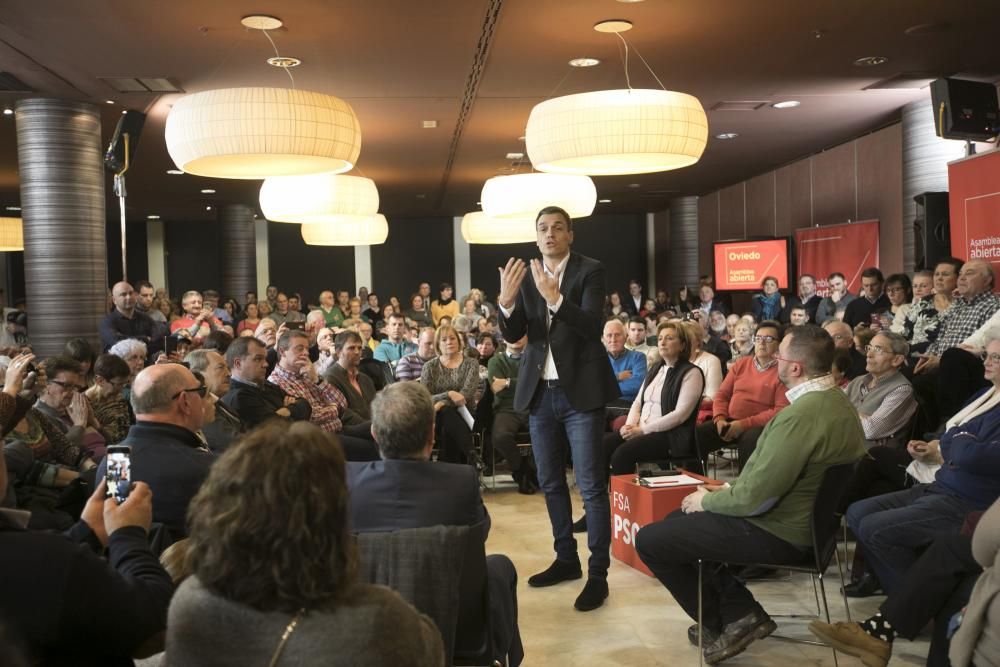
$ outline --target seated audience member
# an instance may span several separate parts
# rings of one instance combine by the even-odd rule
[[[454,289],[450,283],[444,282],[439,285],[439,299],[434,300],[431,304],[431,315],[435,326],[441,326],[441,318],[447,316],[452,320],[459,315],[459,304],[453,299]]]
[[[277,363],[278,357],[276,346],[279,335],[285,331],[285,328],[280,328],[270,318],[265,318],[258,327],[254,337],[266,348],[266,353],[267,375],[270,375]]]
[[[727,327],[726,315],[720,311],[716,310],[711,313],[709,320],[708,332],[711,337],[716,338],[727,343],[731,340]]]
[[[758,321],[770,320],[779,321],[787,306],[786,298],[780,293],[777,278],[767,275],[761,282],[762,291],[752,297],[751,305],[753,314]]]
[[[362,314],[366,321],[373,323],[380,319],[381,315],[379,307],[379,299],[376,293],[372,292],[366,296],[364,307]]]
[[[954,293],[957,288],[958,276],[964,261],[951,257],[940,260],[934,268],[933,279],[933,294],[915,300],[905,317],[902,332],[910,344],[910,354],[912,358],[919,358],[937,337],[944,313],[949,309],[954,301]]]
[[[862,291],[860,296],[849,303],[844,310],[843,321],[853,329],[859,324],[872,325],[872,317],[889,309],[890,303],[884,291],[884,277],[880,270],[874,267],[868,267],[862,271],[861,276]]]
[[[608,296],[604,311],[604,315],[606,319],[615,318],[622,314],[628,316],[628,312],[625,308],[622,300],[621,293],[617,291],[612,291]]]
[[[720,386],[713,399],[713,420],[697,426],[697,436],[701,455],[706,458],[709,453],[726,446],[738,448],[741,469],[749,459],[766,424],[780,411],[789,404],[784,385],[778,375],[779,361],[777,355],[781,338],[781,326],[777,322],[767,321],[761,323],[754,338],[755,350],[753,355],[742,358],[734,364]]]
[[[803,274],[799,277],[798,284],[799,304],[804,307],[808,316],[807,322],[815,322],[817,317],[817,311],[823,299],[817,293],[815,278],[812,274]]]
[[[884,330],[873,337],[870,344],[866,346],[866,374],[856,378],[849,383],[846,390],[847,397],[857,409],[865,436],[866,450],[883,444],[899,449],[908,435],[908,426],[917,406],[914,399],[912,385],[900,371],[904,367],[908,351],[908,347],[903,336]]]
[[[405,340],[406,324],[406,319],[404,315],[392,312],[386,323],[386,337],[374,351],[373,358],[388,364],[394,370],[401,358],[416,351],[416,346],[412,343]]]
[[[654,348],[646,343],[647,333],[646,321],[640,315],[629,319],[627,331],[627,338],[625,342],[625,348],[628,350],[638,352],[644,355]]]
[[[610,320],[605,323],[603,331],[603,341],[611,367],[619,386],[620,398],[613,401],[609,406],[621,407],[626,411],[631,404],[643,383],[646,373],[645,355],[625,348],[626,333],[625,326],[617,320]]]
[[[876,334],[876,331],[867,324],[861,323],[855,329],[853,333],[853,340],[855,349],[864,352]]]
[[[505,351],[495,353],[488,363],[488,381],[493,393],[493,417],[490,433],[492,445],[508,463],[514,480],[518,485],[519,494],[533,495],[539,488],[536,471],[530,455],[522,456],[516,444],[516,433],[528,431],[528,413],[515,410],[513,405],[521,359],[527,340],[526,336],[514,343],[507,343]]]
[[[851,368],[852,359],[849,353],[844,350],[836,350],[831,368],[831,375],[838,387],[845,388],[849,384],[850,380],[847,376]]]
[[[426,327],[420,330],[417,339],[417,351],[407,355],[400,359],[396,366],[395,373],[397,381],[419,380],[424,364],[436,356],[435,347],[435,341],[436,333],[434,328]]]
[[[924,269],[915,272],[912,281],[912,299],[905,309],[901,309],[896,312],[890,329],[894,332],[905,336],[906,332],[905,324],[910,310],[912,308],[922,300],[934,294],[934,271],[930,269]]]
[[[633,401],[624,426],[619,431],[605,434],[603,444],[606,459],[613,475],[634,473],[638,462],[668,459],[699,458],[695,446],[695,423],[705,384],[705,379],[700,369],[690,362],[693,328],[674,322],[666,322],[658,326],[658,349],[661,359],[651,367],[640,390]]]
[[[204,338],[201,349],[214,350],[224,355],[226,350],[233,340],[233,336],[223,330],[218,330],[212,332]],[[187,354],[186,350],[183,354]],[[183,338],[179,343],[184,340]]]
[[[403,315],[407,318],[408,324],[412,323],[421,328],[433,326],[433,321],[428,310],[424,308],[424,298],[418,293],[411,295],[409,308],[403,311]]]
[[[748,322],[739,319],[734,326],[734,332],[733,337],[729,344],[731,358],[728,364],[729,369],[742,358],[753,355],[755,345],[753,339],[753,330],[751,326]]]
[[[835,272],[830,274],[827,280],[829,295],[822,299],[816,311],[815,323],[822,326],[830,319],[843,320],[846,307],[854,300],[859,298],[849,291],[845,276],[841,273]]]
[[[289,330],[282,334],[277,345],[280,360],[268,380],[290,397],[308,401],[311,408],[309,420],[325,431],[338,434],[348,460],[373,460],[377,452],[370,435],[370,424],[356,413],[348,409],[347,399],[335,386],[318,377],[308,357],[308,339],[302,331]]]
[[[203,308],[209,311],[211,315],[217,319],[225,325],[233,325],[232,316],[223,306],[220,302],[220,294],[215,290],[209,289],[203,291]]]
[[[791,306],[788,310],[789,315],[788,317],[790,325],[795,326],[799,326],[810,322],[808,310],[804,305],[799,304]]]
[[[365,321],[364,316],[362,313],[362,307],[361,300],[356,297],[349,299],[349,309],[347,315],[341,326],[345,328],[349,328],[356,329],[357,325]]]
[[[331,290],[323,290],[319,295],[319,306],[318,310],[323,314],[326,327],[337,328],[341,326],[344,316],[340,309],[336,306],[334,294]]]
[[[298,311],[291,309],[288,296],[283,292],[279,292],[275,301],[275,310],[268,315],[268,318],[275,322],[277,326],[290,322],[305,322],[305,315]]]
[[[623,300],[623,307],[630,317],[638,316],[640,311],[644,309],[644,298],[642,292],[642,286],[637,280],[633,279],[628,282],[628,294]]]
[[[259,312],[257,303],[247,303],[244,312],[245,317],[237,323],[235,332],[238,338],[246,330],[254,331],[260,322]]]
[[[324,376],[327,371],[336,361],[334,348],[335,335],[331,328],[323,327],[317,333],[316,345],[317,347],[317,358],[314,364],[314,368],[318,376]]]
[[[8,630],[23,644],[33,665],[132,665],[131,655],[165,628],[168,607],[173,590],[171,580],[150,550],[147,534],[152,520],[151,492],[146,483],[138,482],[122,505],[106,497],[103,480],[87,501],[80,520],[63,535],[25,529],[27,512],[0,508],[0,567],[4,573],[4,593],[0,598],[0,614]],[[7,469],[0,458],[0,489],[7,486]],[[107,560],[98,554],[108,548]],[[114,621],[95,623],[98,618]]]
[[[63,355],[72,358],[80,364],[84,382],[89,387],[93,381],[93,368],[97,355],[90,343],[86,338],[77,337],[69,339],[66,343],[63,350]]]
[[[115,309],[106,315],[100,325],[100,336],[105,351],[122,339],[131,338],[138,339],[156,349],[162,347],[162,337],[166,332],[149,315],[139,311],[136,307],[136,294],[129,282],[117,282],[112,289],[112,293]],[[157,342],[161,344],[157,347]]]
[[[222,327],[223,323],[215,317],[210,309],[203,307],[203,297],[199,292],[191,290],[182,295],[182,307],[184,315],[170,323],[170,333],[176,333],[181,330],[186,330],[194,342],[198,344],[210,333]]]
[[[267,380],[266,347],[256,338],[239,338],[228,348],[225,358],[231,373],[230,390],[220,401],[243,422],[247,428],[252,428],[269,419],[277,417],[293,421],[310,420],[311,406],[308,400],[287,395],[281,388]]]
[[[718,358],[721,364],[725,367],[731,359],[731,352],[728,343],[720,338],[711,334],[709,323],[709,317],[703,317],[701,311],[697,311],[692,314],[692,322],[697,325],[700,332],[701,344],[701,348]]]
[[[885,286],[885,293],[889,301],[889,309],[881,314],[879,325],[881,329],[891,330],[896,321],[903,321],[910,307],[913,296],[912,284],[908,276],[902,273],[888,275]]]
[[[83,377],[79,364],[75,361],[63,355],[46,359],[44,363],[46,382],[33,407],[53,425],[58,428],[72,445],[81,449],[84,456],[93,460],[99,460],[106,445],[106,440],[98,431],[100,424],[94,415],[86,396],[82,393],[86,388],[83,383]]]
[[[718,357],[702,349],[701,328],[695,321],[685,321],[680,324],[685,330],[691,347],[689,360],[702,371],[704,378],[704,387],[701,400],[709,402],[707,406],[703,405],[703,410],[706,406],[710,412],[707,416],[711,417],[711,403],[723,380],[722,366]]]
[[[422,367],[420,381],[432,395],[437,416],[436,436],[438,441],[439,460],[458,463],[473,460],[471,429],[459,410],[464,407],[471,413],[475,408],[475,396],[479,386],[478,361],[464,355],[464,346],[455,329],[449,325],[443,325],[437,329],[434,340],[437,356],[427,361]]]
[[[691,309],[691,313],[695,310],[700,310],[705,320],[708,320],[713,310],[718,310],[727,315],[729,311],[725,306],[721,300],[716,299],[714,289],[709,284],[702,284],[699,289],[698,296],[695,305]]]
[[[344,456],[334,437],[307,423],[266,425],[236,443],[221,457],[191,505],[188,562],[192,574],[180,586],[171,604],[166,641],[165,666],[243,666],[261,662],[274,664],[389,665],[417,666],[444,663],[440,636],[430,619],[422,616],[389,589],[357,583],[355,546],[350,534]]]
[[[192,372],[201,374],[210,394],[214,395],[219,400],[215,405],[215,420],[204,425],[201,430],[208,444],[209,449],[218,454],[226,450],[230,443],[246,431],[246,427],[238,415],[222,402],[221,398],[227,395],[231,388],[231,373],[224,357],[217,351],[204,349],[191,352],[184,359]]]
[[[482,498],[476,472],[470,467],[429,461],[434,442],[435,412],[429,392],[417,383],[401,383],[389,386],[378,395],[372,405],[372,428],[383,460],[366,463],[347,463],[347,472],[351,511],[351,527],[358,532],[383,532],[440,525],[472,526],[481,531],[483,542],[488,537],[490,519]],[[523,649],[517,624],[516,571],[510,559],[502,555],[489,555],[486,559],[495,660],[510,659],[506,664],[519,665],[523,658]]]
[[[939,532],[957,532],[968,513],[985,509],[1000,496],[1000,365],[1000,332],[990,336],[985,374],[992,387],[975,397],[946,423],[946,430],[940,438],[929,442],[911,441],[910,447],[923,449],[929,454],[936,452],[942,463],[931,483],[913,485],[910,489],[855,502],[849,507],[846,515],[849,525],[865,550],[866,559],[886,594],[891,595],[897,591],[906,572]]]
[[[962,265],[957,284],[958,297],[942,318],[937,337],[929,346],[925,355],[914,367],[914,389],[930,402],[932,424],[947,419],[981,386],[980,374],[982,369],[981,359],[959,346],[1000,309],[1000,296],[994,293],[995,273],[991,264],[981,260],[972,260]]]
[[[155,295],[154,285],[147,281],[140,281],[135,284],[136,292],[136,311],[149,316],[156,324],[164,325],[162,329],[166,330],[167,319],[163,313],[154,307]]]
[[[145,366],[148,349],[144,342],[134,339],[123,339],[109,349],[108,353],[122,358],[129,366],[131,372],[129,385]]]
[[[131,472],[133,481],[144,481],[153,492],[153,521],[164,524],[174,540],[185,536],[188,505],[206,477],[215,457],[203,444],[197,434],[204,422],[207,387],[199,382],[188,369],[178,364],[158,364],[145,369],[135,379],[131,400],[137,421],[131,428],[127,438],[119,444],[131,447]],[[106,457],[98,467],[97,480],[105,477],[107,462]]]
[[[813,502],[827,468],[855,461],[863,455],[863,434],[854,409],[828,376],[834,351],[829,335],[816,326],[792,327],[780,344],[777,373],[790,394],[791,405],[776,415],[765,427],[756,449],[731,487],[701,487],[683,500],[682,509],[640,529],[635,539],[638,555],[693,620],[698,618],[699,596],[702,604],[704,658],[713,665],[744,651],[749,644],[774,632],[776,625],[745,586],[724,565],[735,553],[742,559],[774,563],[799,562],[811,551],[812,541],[810,526]],[[698,591],[698,560],[704,561],[702,590]],[[697,644],[697,626],[688,635]],[[773,328],[763,323],[757,334]]]
[[[369,376],[359,371],[362,354],[362,341],[360,335],[351,331],[344,331],[336,335],[334,346],[336,362],[330,365],[323,378],[339,390],[346,400],[348,409],[357,415],[359,421],[371,421],[371,403],[376,393],[375,385]]]
[[[373,338],[373,325],[367,322],[362,322],[357,327],[357,332],[361,338],[362,342],[362,359],[370,359],[374,358],[374,351],[381,344]]]
[[[854,331],[844,322],[832,318],[822,325],[834,341],[836,350],[848,354],[851,360],[851,364],[846,376],[850,381],[866,373],[867,357],[855,347]]]
[[[979,521],[971,538],[965,531],[939,533],[906,573],[898,591],[884,601],[876,614],[860,622],[823,623],[818,620],[810,622],[809,629],[820,639],[839,650],[861,659],[866,666],[887,667],[896,637],[903,637],[912,641],[933,620],[933,633],[926,664],[930,667],[945,667],[969,664],[970,653],[975,650],[978,664],[992,664],[986,657],[998,655],[998,646],[986,646],[992,639],[987,632],[982,634],[981,614],[989,608],[989,598],[995,596],[994,570],[997,556],[997,535],[1000,530],[1000,504],[995,502]],[[949,639],[952,617],[968,603],[972,613],[966,612],[954,638]],[[949,643],[963,658],[949,662]],[[988,597],[970,601],[976,590]],[[980,579],[983,568],[988,568]]]
[[[116,444],[126,437],[133,421],[131,412],[123,392],[131,377],[131,370],[126,362],[118,356],[103,353],[94,363],[94,384],[84,392],[96,420],[100,425],[100,431],[108,445]],[[91,457],[98,460],[104,456],[103,450]]]

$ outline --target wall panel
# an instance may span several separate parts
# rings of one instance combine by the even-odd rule
[[[771,236],[775,234],[775,205],[775,172],[771,171],[753,178],[746,182],[747,236]]]
[[[813,224],[823,225],[840,223],[857,219],[856,160],[856,141],[851,141],[812,156],[812,216]]]

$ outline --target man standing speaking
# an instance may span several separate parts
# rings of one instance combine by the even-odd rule
[[[527,266],[523,260],[511,258],[500,271],[500,325],[505,340],[515,343],[527,333],[528,341],[520,367],[514,402],[514,410],[529,411],[529,430],[539,478],[552,527],[556,560],[548,569],[529,578],[530,586],[544,587],[583,576],[572,529],[571,502],[565,474],[566,448],[571,448],[576,479],[582,495],[588,520],[588,580],[574,607],[583,612],[601,607],[608,594],[607,573],[610,561],[610,509],[602,444],[604,406],[620,394],[601,340],[606,282],[601,262],[569,251],[574,238],[572,218],[561,208],[553,206],[542,209],[536,219],[537,244],[543,259],[532,259]]]

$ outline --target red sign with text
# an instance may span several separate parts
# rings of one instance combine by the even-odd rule
[[[716,243],[714,247],[715,271],[715,290],[758,290],[764,277],[771,276],[777,278],[780,289],[787,289],[789,285],[788,239],[776,239],[772,240],[727,242]]]
[[[872,220],[844,224],[796,229],[796,249],[799,275],[810,274],[816,278],[817,293],[824,297],[830,295],[826,277],[835,272],[844,274],[850,293],[858,294],[860,290],[860,274],[867,267],[879,267],[879,220]]]
[[[995,150],[952,162],[948,166],[951,246],[953,255],[966,260],[983,260],[991,263],[995,270],[1000,274],[1000,150]],[[1000,291],[1000,283],[993,288]]]

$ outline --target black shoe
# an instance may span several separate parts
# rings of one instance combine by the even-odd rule
[[[870,597],[882,591],[881,585],[877,578],[869,572],[865,572],[862,576],[861,579],[854,583],[848,584],[844,587],[843,592],[847,597],[856,598]]]
[[[755,640],[767,637],[777,629],[775,622],[762,610],[756,610],[738,620],[728,624],[723,629],[722,634],[704,648],[704,657],[706,662],[712,665],[732,657],[742,652]]]
[[[551,586],[566,581],[578,579],[582,578],[582,571],[579,561],[573,562],[560,561],[557,558],[550,567],[544,571],[531,576],[528,580],[529,586],[536,587],[544,587]]]
[[[518,485],[518,493],[525,495],[533,495],[536,491],[536,489],[532,483],[529,475],[525,473],[523,468],[514,472],[513,476]]]
[[[757,566],[746,566],[739,573],[735,575],[738,579],[744,582],[765,579],[773,577],[779,570]]]
[[[587,528],[586,515],[584,514],[581,518],[572,524],[572,529],[573,533],[583,533],[587,532]]]
[[[693,624],[688,629],[687,634],[689,642],[693,646],[698,646],[698,624]],[[702,641],[703,647],[709,645],[718,639],[718,635],[710,630],[706,629],[703,634]]]
[[[604,601],[608,596],[609,592],[607,581],[605,578],[597,577],[589,577],[584,588],[575,601],[574,606],[578,611],[589,611],[598,608],[603,605]]]

